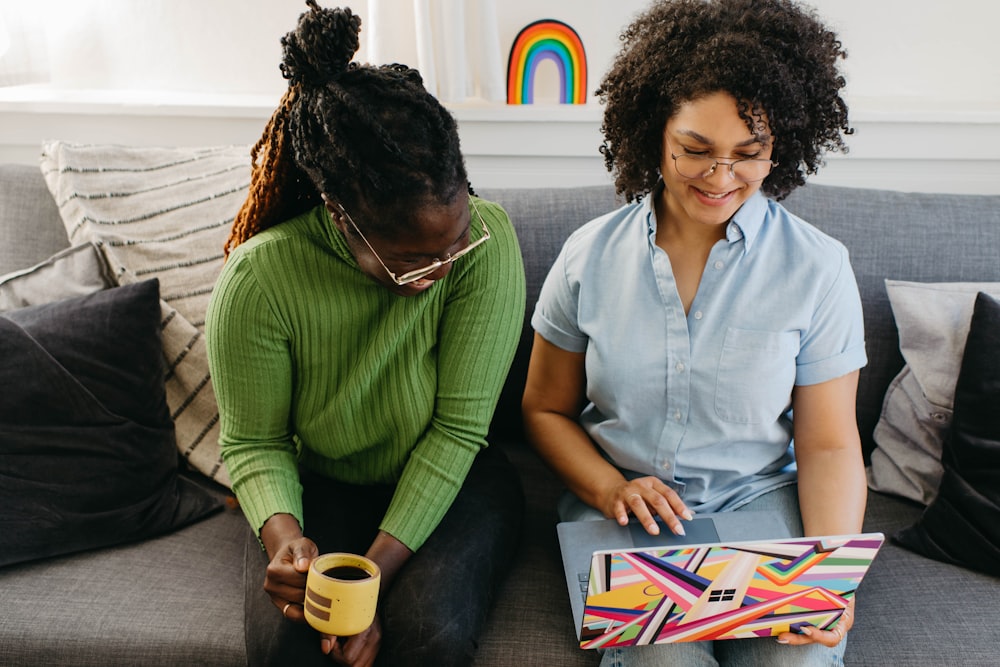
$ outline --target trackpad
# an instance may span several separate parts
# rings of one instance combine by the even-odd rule
[[[635,521],[631,521],[628,526],[632,541],[635,548],[697,544],[713,544],[721,541],[714,522],[711,518],[695,518],[690,521],[681,521],[687,535],[682,536],[676,535],[661,521],[657,520],[660,530],[660,535],[650,535],[641,524]]]

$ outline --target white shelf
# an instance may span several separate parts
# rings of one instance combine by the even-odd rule
[[[37,163],[41,142],[54,139],[91,143],[112,143],[138,145],[187,145],[254,144],[278,102],[277,96],[122,90],[59,90],[44,86],[0,87],[0,161]],[[848,138],[849,154],[828,154],[828,164],[814,180],[818,182],[863,187],[883,187],[904,190],[1000,194],[1000,109],[935,104],[910,99],[902,110],[898,100],[858,99],[849,101],[855,134]],[[609,183],[599,149],[602,107],[594,103],[579,106],[551,104],[509,106],[495,103],[473,102],[448,105],[458,122],[471,179],[479,187],[534,187]]]
[[[279,95],[253,94],[221,94],[202,92],[56,88],[48,85],[0,87],[0,112],[17,111],[24,112],[98,114],[111,111],[131,114],[269,117],[279,101]],[[1000,124],[1000,107],[958,102],[945,103],[919,98],[908,99],[903,109],[899,99],[857,98],[848,100],[852,121],[870,123],[941,123]],[[595,101],[584,105],[542,104],[530,105],[509,105],[475,100],[463,103],[446,105],[457,118],[478,122],[546,122],[591,123],[600,121],[603,107]]]

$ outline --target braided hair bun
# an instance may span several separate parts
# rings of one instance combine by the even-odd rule
[[[455,119],[425,87],[418,71],[401,64],[375,65],[351,61],[359,46],[361,19],[348,8],[322,9],[315,0],[306,0],[309,10],[300,16],[295,29],[281,39],[283,54],[281,72],[290,83],[258,142],[251,148],[252,172],[248,197],[237,214],[225,249],[226,253],[259,232],[323,204],[323,195],[333,196],[370,228],[391,234],[410,223],[413,207],[429,203],[450,203],[469,188]]]
[[[280,66],[282,74],[293,85],[301,85],[305,87],[322,87],[335,80],[348,69],[351,61],[359,46],[361,19],[348,8],[323,9],[313,0],[306,0],[310,10],[300,15],[296,29],[282,37],[283,60]]]

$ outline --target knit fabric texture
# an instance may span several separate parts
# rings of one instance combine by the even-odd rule
[[[303,524],[298,464],[349,484],[396,484],[395,495],[380,527],[415,551],[429,535],[452,503],[477,452],[486,445],[487,430],[518,339],[524,315],[525,283],[518,242],[506,213],[496,205],[481,201],[478,206],[493,238],[455,263],[449,273],[425,292],[408,298],[395,295],[361,272],[344,239],[323,206],[263,232],[236,248],[226,263],[210,303],[206,325],[211,371],[220,410],[220,442],[233,487],[252,526],[258,530],[271,515],[289,512]]]

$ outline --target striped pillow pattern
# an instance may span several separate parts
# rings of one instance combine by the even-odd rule
[[[249,146],[174,148],[91,145],[51,142],[44,145],[40,167],[58,206],[72,245],[89,241],[99,245],[119,285],[158,277],[161,288],[162,336],[166,370],[167,401],[175,424],[177,447],[192,467],[227,487],[231,485],[220,455],[218,441],[218,412],[209,374],[204,333],[205,314],[210,296],[223,262],[223,247],[236,213],[246,196],[250,175]]]

